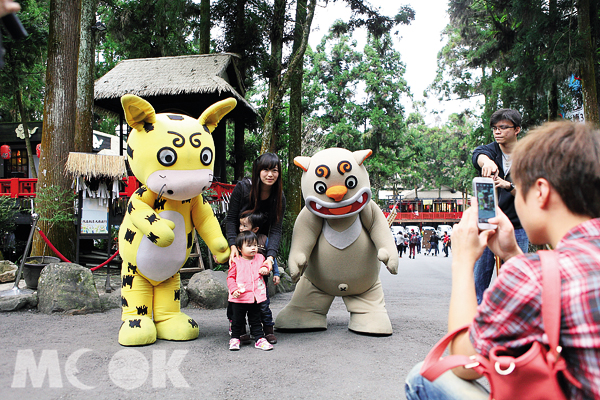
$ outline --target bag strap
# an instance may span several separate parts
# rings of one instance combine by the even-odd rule
[[[559,351],[557,350],[559,341],[561,306],[560,302],[561,296],[561,283],[557,257],[552,251],[538,251],[542,266],[542,317],[546,334],[547,334],[550,346],[550,350],[557,360]],[[444,352],[450,343],[456,336],[470,327],[470,323],[457,329],[445,335],[429,352],[420,370],[420,374],[427,379],[432,381],[448,370],[456,367],[485,362],[484,357],[477,357],[473,358],[462,355],[452,355],[441,358]],[[476,366],[474,369],[479,370]]]
[[[542,289],[541,298],[542,318],[544,326],[548,339],[550,350],[556,357],[559,353],[558,349],[560,333],[561,311],[561,282],[558,258],[553,251],[537,251],[540,258],[542,270]]]
[[[428,380],[433,381],[443,373],[450,369],[461,366],[464,366],[476,362],[471,358],[464,355],[453,355],[441,358],[446,349],[455,336],[461,333],[469,328],[470,324],[467,324],[445,335],[430,351],[425,359],[420,371],[420,374]]]

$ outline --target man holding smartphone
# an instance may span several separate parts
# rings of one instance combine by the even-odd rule
[[[567,399],[600,399],[600,205],[600,131],[592,126],[568,121],[547,123],[531,131],[516,147],[514,154],[514,176],[517,187],[515,206],[533,244],[551,244],[556,259],[552,266],[559,272],[561,279],[560,302],[560,360],[582,387],[565,380],[561,386]],[[453,230],[452,286],[448,319],[448,333],[468,324],[470,329],[454,337],[449,346],[450,353],[469,357],[476,353],[488,358],[493,347],[502,346],[515,356],[521,354],[534,342],[548,343],[541,311],[542,295],[542,268],[539,254],[523,254],[515,240],[511,222],[501,211],[488,222],[498,226],[495,230],[479,230],[478,225],[477,198],[472,198],[472,208],[467,209]],[[406,396],[407,400],[444,399],[489,399],[491,395],[476,380],[480,376],[472,369],[459,367],[445,373],[432,382],[419,375],[422,363],[414,367],[406,379]],[[487,245],[507,261],[503,271],[490,287],[490,293],[477,307],[474,287],[474,263]],[[548,392],[546,399],[558,398],[558,393]],[[523,390],[523,398],[527,398],[527,386]]]
[[[497,192],[498,206],[509,219],[513,226],[517,242],[522,251],[526,254],[529,244],[527,235],[521,225],[515,209],[514,202],[516,191],[515,187],[510,176],[511,160],[512,152],[517,142],[517,137],[521,130],[521,123],[522,117],[518,111],[511,109],[501,109],[491,114],[490,125],[495,141],[489,144],[479,146],[474,150],[472,158],[473,164],[482,177],[488,177],[493,179]],[[490,249],[486,248],[483,254],[476,264],[474,269],[477,303],[481,303],[484,291],[489,287],[495,264],[495,256]]]

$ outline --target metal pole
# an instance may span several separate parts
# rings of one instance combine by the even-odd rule
[[[34,293],[34,291],[30,289],[20,289],[18,286],[21,276],[25,261],[29,252],[32,243],[33,237],[39,216],[36,212],[31,215],[32,220],[32,224],[31,229],[24,253],[15,279],[15,283],[12,289],[0,292],[0,297],[4,297],[11,296]]]

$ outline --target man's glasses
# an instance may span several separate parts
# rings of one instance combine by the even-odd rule
[[[515,126],[512,126],[502,125],[500,126],[492,126],[491,128],[492,132],[496,131],[497,130],[503,131],[511,128],[515,128]]]

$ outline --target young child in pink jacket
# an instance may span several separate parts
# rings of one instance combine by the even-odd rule
[[[255,340],[255,348],[263,350],[272,350],[273,346],[266,340],[261,323],[261,303],[265,302],[267,289],[262,275],[269,275],[270,271],[269,265],[258,251],[258,242],[256,234],[251,231],[240,232],[236,239],[236,245],[242,256],[231,262],[228,274],[227,281],[229,292],[229,301],[232,306],[231,338],[229,342],[229,350],[240,350],[240,337],[245,328],[245,319],[247,315],[251,333]]]

